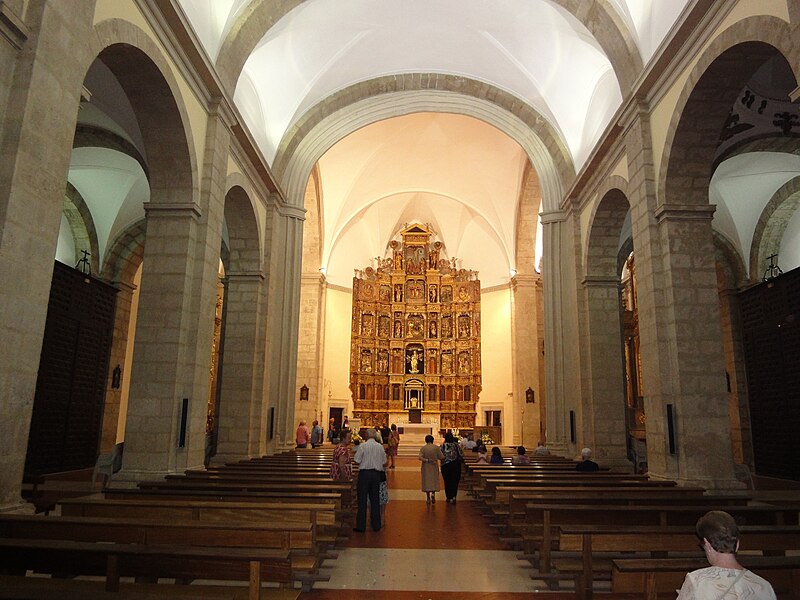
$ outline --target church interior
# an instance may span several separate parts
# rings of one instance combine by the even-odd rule
[[[337,600],[358,589],[398,600],[474,592],[489,598],[650,598],[681,586],[672,554],[697,551],[664,544],[659,565],[610,564],[610,553],[656,553],[661,527],[690,528],[705,509],[730,511],[751,537],[752,569],[772,582],[780,598],[800,598],[800,466],[790,450],[800,419],[800,1],[783,0],[0,0],[0,325],[6,349],[0,359],[0,566],[0,597],[261,597],[311,598]],[[390,498],[382,531],[351,532],[357,483],[330,481],[328,468],[344,422],[360,437],[395,424],[401,433],[396,467],[386,475]],[[471,448],[465,455],[458,504],[427,504],[419,487],[419,452],[428,433],[440,444],[446,432],[496,448],[508,463],[519,447],[549,449],[528,471],[484,472]],[[588,550],[578,528],[617,525],[653,528],[643,546],[616,548],[620,536],[596,529]],[[585,448],[601,468],[591,481],[573,473]],[[318,448],[300,448],[300,424],[323,428]],[[203,564],[205,579],[186,565]],[[104,589],[121,576],[122,590]]]

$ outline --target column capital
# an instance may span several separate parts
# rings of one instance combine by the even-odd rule
[[[610,277],[595,275],[586,275],[581,283],[585,287],[611,287],[618,288],[620,284],[619,279]]]
[[[120,280],[116,280],[110,282],[113,286],[118,288],[120,291],[125,292],[129,294],[133,294],[138,287],[132,283],[125,281]]]
[[[291,218],[303,221],[305,220],[305,214],[307,211],[302,207],[286,204],[278,204],[276,207],[278,214],[282,217]]]
[[[265,277],[262,271],[258,270],[259,271],[227,271],[225,279],[239,281],[254,281],[259,282],[263,281]]]
[[[202,216],[202,211],[200,207],[196,202],[184,203],[162,203],[146,202],[143,206],[148,217],[157,215],[167,217],[190,217],[198,219]]]
[[[543,225],[547,225],[566,221],[567,216],[566,211],[560,210],[556,210],[552,211],[542,211],[540,214],[541,221]]]
[[[654,216],[659,223],[663,221],[679,221],[696,220],[701,221],[706,220],[710,221],[716,209],[716,205],[711,204],[701,205],[691,205],[667,203],[660,206],[655,210]]]

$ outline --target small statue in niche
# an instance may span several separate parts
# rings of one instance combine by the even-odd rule
[[[389,322],[390,322],[388,317],[382,316],[379,320],[379,336],[386,339],[389,335]]]
[[[380,288],[379,296],[379,300],[382,302],[389,302],[390,298],[390,288],[387,286],[382,285]]]
[[[396,284],[394,287],[394,301],[397,302],[402,302],[403,300],[403,288],[402,284]]]
[[[429,337],[432,338],[436,338],[437,336],[437,324],[435,320],[431,320],[430,322],[429,329]]]
[[[394,324],[394,337],[397,338],[401,338],[402,336],[402,326],[401,321],[397,320]]]
[[[470,300],[470,296],[469,292],[466,287],[462,286],[459,289],[459,294],[458,296],[460,301],[465,302]]]
[[[433,303],[437,302],[438,290],[437,285],[434,284],[429,286],[429,303]]]
[[[459,363],[459,373],[469,373],[469,355],[466,351],[459,354],[458,365]]]
[[[380,352],[378,358],[378,369],[377,367],[378,372],[384,373],[387,372],[388,366],[388,354],[385,352]]]
[[[438,265],[439,261],[440,251],[442,246],[442,242],[436,241],[429,252],[429,269],[436,269]]]
[[[369,351],[363,351],[361,355],[361,370],[365,372],[371,372],[371,356]]]
[[[402,251],[400,245],[397,241],[393,241],[389,244],[393,252],[393,266],[394,270],[403,270],[403,260]]]
[[[421,353],[417,349],[413,349],[409,354],[407,361],[409,368],[409,374],[416,374],[420,373],[420,363],[422,359]]]
[[[449,352],[442,352],[442,373],[445,375],[452,375],[452,354]]]

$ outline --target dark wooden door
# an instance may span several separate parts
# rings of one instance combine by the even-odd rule
[[[63,264],[55,262],[31,422],[26,461],[26,474],[43,474],[92,467],[96,460],[101,429],[110,351],[113,332],[116,288]]]

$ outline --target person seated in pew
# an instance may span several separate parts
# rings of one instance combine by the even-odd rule
[[[477,448],[478,456],[475,464],[488,464],[487,455],[487,451],[486,447],[481,443]]]
[[[492,449],[492,454],[490,459],[489,464],[498,464],[502,465],[504,463],[502,453],[500,448],[495,445]]]
[[[516,466],[525,465],[530,465],[530,458],[526,454],[526,448],[522,445],[517,448],[517,455],[511,458],[511,464]]]
[[[544,444],[541,440],[537,442],[537,446],[534,451],[534,455],[539,456],[546,456],[550,455],[550,451]]]
[[[592,456],[592,450],[589,448],[582,448],[581,454],[582,462],[576,464],[576,471],[583,472],[595,472],[599,471],[599,465],[595,462],[591,460]]]
[[[733,517],[725,511],[710,511],[698,520],[696,527],[696,534],[711,566],[688,573],[680,590],[677,600],[726,600],[743,599],[776,600],[775,591],[766,580],[744,568],[735,558],[739,547],[738,528]]]

